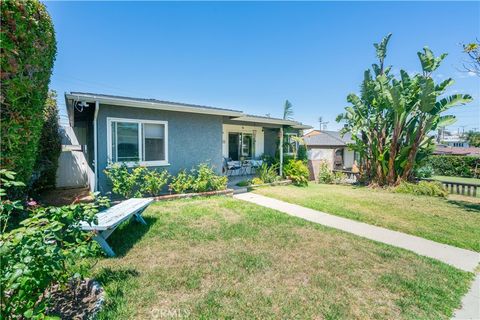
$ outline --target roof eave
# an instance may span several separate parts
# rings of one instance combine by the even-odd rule
[[[244,113],[240,111],[221,109],[213,109],[197,107],[193,107],[186,105],[176,105],[165,103],[133,100],[127,99],[108,97],[94,95],[65,93],[66,100],[81,100],[87,102],[95,102],[97,101],[102,104],[142,108],[154,109],[170,111],[193,113],[237,117],[242,116]]]

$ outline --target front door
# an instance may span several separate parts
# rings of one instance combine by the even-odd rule
[[[240,138],[240,134],[238,133],[229,133],[228,138],[228,154],[229,158],[235,161],[239,160],[239,154]]]

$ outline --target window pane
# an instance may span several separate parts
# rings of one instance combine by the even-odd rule
[[[117,129],[116,132],[117,154],[117,161],[121,162],[134,161],[139,161],[139,156],[138,133],[138,123],[118,122],[116,124]]]
[[[144,139],[144,161],[154,161],[165,160],[165,126],[161,124],[149,124],[147,123],[143,125]]]
[[[243,134],[242,143],[242,156],[244,156],[250,158],[252,157],[252,150],[253,138],[251,134]]]
[[[115,162],[117,161],[117,157],[116,138],[116,122],[112,122],[111,125],[111,133],[112,133],[111,137],[111,141],[112,145],[111,144],[112,151],[111,153],[112,157],[110,160],[111,162]]]

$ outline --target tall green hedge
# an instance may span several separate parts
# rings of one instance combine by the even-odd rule
[[[431,155],[424,161],[422,166],[431,166],[433,169],[435,175],[453,176],[464,177],[474,177],[475,173],[476,163],[479,167],[478,170],[480,170],[480,157],[464,156],[442,155]]]
[[[34,187],[37,191],[54,188],[56,181],[56,173],[58,166],[58,162],[61,152],[61,138],[59,132],[59,120],[57,104],[57,93],[53,90],[49,92],[44,111],[44,122],[39,142],[37,159],[34,170],[39,174],[38,178],[34,183]]]
[[[50,17],[44,5],[37,0],[27,1],[0,0],[1,10],[1,29],[0,36],[1,46],[0,67],[2,84],[0,97],[1,109],[1,167],[18,173],[17,178],[24,182],[29,182],[36,160],[37,150],[44,120],[43,113],[48,91],[48,87],[56,53],[56,43],[53,25]]]

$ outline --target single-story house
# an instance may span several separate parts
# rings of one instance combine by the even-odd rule
[[[189,169],[203,162],[209,162],[218,173],[222,173],[226,158],[234,160],[257,159],[264,155],[275,156],[277,148],[283,158],[283,144],[278,142],[284,137],[284,131],[299,134],[305,129],[312,128],[299,122],[270,117],[250,115],[237,110],[149,99],[80,92],[65,93],[65,100],[71,130],[64,131],[76,135],[73,140],[80,146],[68,148],[71,152],[80,152],[84,160],[66,166],[81,166],[90,189],[105,192],[110,190],[104,171],[110,163],[120,162],[132,166],[137,164],[157,169],[166,169],[173,175],[184,169]],[[69,170],[60,168],[59,172],[65,175]],[[65,181],[74,181],[79,179],[58,178]]]
[[[348,147],[348,144],[353,143],[353,142],[350,132],[342,136],[338,131],[313,130],[302,136],[307,150],[307,156],[311,175],[311,179],[318,179],[318,170],[321,162],[326,162],[331,170],[350,170],[352,167],[356,158],[356,153]]]

